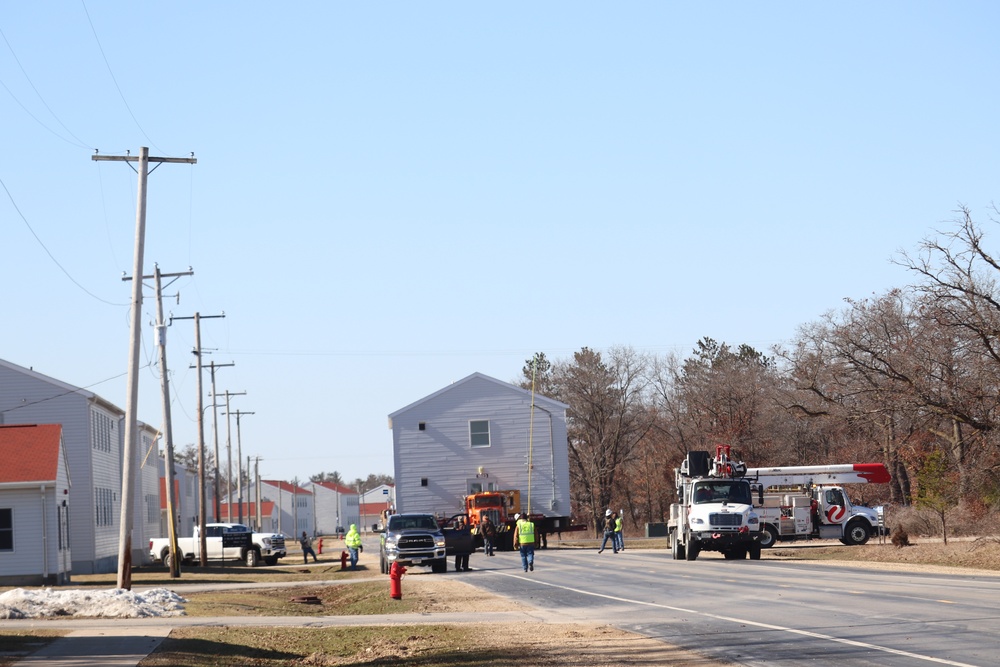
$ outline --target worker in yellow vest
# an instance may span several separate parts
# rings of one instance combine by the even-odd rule
[[[516,523],[513,538],[514,545],[519,548],[521,556],[523,570],[526,572],[530,570],[533,571],[534,557],[535,533],[535,528],[534,524],[527,515],[515,514]]]
[[[363,551],[362,539],[356,524],[351,524],[348,532],[345,537],[345,545],[348,549],[352,570],[356,570],[356,567],[360,551]]]

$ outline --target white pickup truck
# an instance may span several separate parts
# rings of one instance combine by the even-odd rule
[[[285,540],[282,534],[253,533],[246,525],[234,523],[212,523],[206,525],[206,551],[208,560],[241,560],[251,567],[258,565],[261,560],[270,565],[276,564],[279,558],[286,556]],[[200,542],[199,527],[195,526],[193,537],[177,538],[178,549],[182,563],[200,561]],[[161,562],[169,568],[171,555],[169,538],[156,538],[149,541],[149,551],[151,559],[155,562]]]

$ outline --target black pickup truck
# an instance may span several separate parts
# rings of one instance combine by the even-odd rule
[[[388,573],[393,561],[405,566],[429,565],[436,574],[447,571],[447,557],[455,556],[455,570],[468,570],[469,555],[475,550],[474,536],[465,514],[456,515],[441,524],[431,513],[406,513],[389,515],[381,536],[380,555],[380,571],[384,574]]]

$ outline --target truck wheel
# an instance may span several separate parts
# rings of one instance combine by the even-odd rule
[[[388,568],[384,556],[380,554],[379,560],[380,568],[380,573],[384,575],[388,573]]]
[[[772,524],[764,524],[761,531],[761,537],[759,541],[759,546],[762,548],[770,548],[778,541],[778,531]]]
[[[431,563],[432,572],[437,574],[446,573],[447,571],[447,558],[444,559],[436,560]]]
[[[266,557],[265,556],[264,561],[267,565],[272,566],[276,565],[278,562],[278,557],[274,556],[270,556],[272,557]]]
[[[671,551],[673,560],[685,560],[686,554],[685,546],[679,541],[677,532],[676,530],[671,533]]]
[[[248,549],[245,555],[245,562],[248,567],[257,567],[260,562],[260,554],[258,550],[254,548],[250,548],[252,549]]]
[[[695,542],[691,542],[687,544],[686,553],[686,561],[695,561],[700,553],[700,546]]]
[[[752,545],[748,548],[749,558],[752,560],[760,560],[761,556],[761,551],[762,545],[756,544]]]
[[[161,558],[163,563],[168,570],[172,568],[173,557],[169,551],[170,550],[165,550]]]
[[[846,527],[842,541],[846,544],[859,546],[864,544],[869,540],[870,534],[870,530],[865,520],[857,520],[849,522]]]

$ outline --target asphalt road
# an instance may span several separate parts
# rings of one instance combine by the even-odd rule
[[[457,576],[485,589],[537,606],[549,618],[604,622],[673,644],[715,659],[740,665],[799,666],[806,664],[895,667],[916,665],[989,666],[1000,664],[1000,576],[876,571],[800,561],[727,561],[714,554],[703,554],[696,562],[672,561],[669,551],[628,550],[617,555],[593,550],[539,550],[534,572],[522,573],[518,556],[509,552],[490,559],[477,554],[470,563],[476,571]]]

